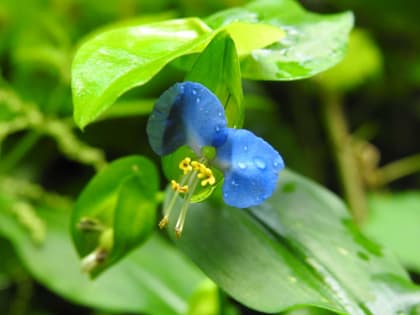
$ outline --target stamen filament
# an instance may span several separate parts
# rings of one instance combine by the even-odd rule
[[[188,185],[191,188],[185,197],[184,201],[182,205],[178,219],[176,224],[175,229],[176,238],[179,239],[182,233],[185,222],[186,217],[189,207],[190,202],[198,183],[198,181],[196,178],[198,171],[196,170],[194,171],[193,171],[189,180]]]
[[[166,227],[168,225],[169,221],[169,217],[176,202],[176,200],[180,192],[177,190],[173,190],[171,189],[172,196],[170,198],[170,202],[169,200],[168,206],[165,206],[163,212],[164,212],[164,216],[163,217],[159,223],[159,228],[162,229]],[[192,175],[191,173],[190,173],[185,176],[182,177],[179,184],[180,186],[184,186],[187,181],[189,182]]]

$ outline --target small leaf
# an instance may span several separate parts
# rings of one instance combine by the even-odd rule
[[[187,75],[185,80],[197,82],[201,83],[211,90],[219,99],[225,108],[225,112],[229,127],[241,128],[243,124],[244,111],[242,104],[243,100],[240,67],[239,60],[236,51],[235,44],[229,35],[225,32],[220,32],[209,44],[204,51],[200,54],[191,70]]]
[[[151,233],[154,226],[157,204],[155,196],[158,191],[158,174],[154,164],[145,158],[137,156],[131,156],[114,161],[92,179],[80,195],[73,210],[71,229],[74,243],[80,256],[87,257],[84,261],[87,272],[93,270],[95,275],[120,259],[131,250],[142,243]]]
[[[420,289],[410,283],[406,273],[390,253],[364,237],[356,230],[344,205],[338,198],[319,186],[289,171],[282,171],[276,193],[262,205],[245,210],[228,207],[217,200],[212,200],[191,206],[182,237],[176,243],[213,281],[234,298],[246,305],[259,311],[272,313],[303,305],[325,308],[344,314],[359,315],[371,314],[394,315],[407,312],[414,306],[420,303]]]
[[[265,23],[284,30],[287,35],[276,43],[266,48],[254,49],[250,55],[241,61],[242,75],[247,78],[257,80],[294,80],[312,76],[331,67],[337,63],[344,57],[348,35],[353,24],[353,15],[349,12],[338,14],[323,15],[307,12],[295,0],[261,0],[249,3],[242,8],[229,9],[215,14],[205,20],[210,27],[217,28],[235,21],[253,23]]]

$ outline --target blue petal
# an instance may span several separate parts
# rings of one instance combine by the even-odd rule
[[[242,129],[234,129],[228,128],[228,137],[225,143],[217,149],[217,154],[215,162],[224,173],[223,194],[225,202],[229,205],[239,208],[244,208],[260,204],[266,199],[271,196],[276,187],[278,178],[279,171],[284,168],[284,161],[277,151],[269,144],[261,138],[256,136],[252,132]]]
[[[176,84],[163,93],[156,103],[147,125],[147,132],[150,144],[153,150],[159,155],[165,155],[174,151],[179,147],[183,145],[188,145],[200,156],[202,146],[219,146],[226,141],[227,133],[226,121],[223,106],[215,95],[203,85],[193,82],[184,82]]]

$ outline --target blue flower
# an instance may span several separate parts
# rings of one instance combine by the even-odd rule
[[[184,82],[176,84],[163,93],[156,103],[147,125],[147,131],[149,142],[154,152],[161,156],[170,154],[180,147],[186,145],[192,149],[199,158],[196,162],[189,157],[184,158],[179,165],[184,174],[179,182],[172,180],[173,195],[164,211],[165,215],[160,224],[161,227],[166,226],[177,196],[181,194],[185,200],[175,229],[178,236],[181,234],[190,200],[199,182],[203,186],[216,184],[216,180],[210,167],[216,167],[224,173],[224,179],[222,188],[224,201],[230,206],[242,208],[258,205],[271,196],[276,186],[279,172],[284,168],[284,162],[279,153],[269,144],[261,138],[244,129],[238,129],[228,128],[222,105],[216,96],[203,85],[193,82]]]

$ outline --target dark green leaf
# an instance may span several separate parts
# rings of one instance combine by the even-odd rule
[[[87,270],[94,269],[95,275],[120,259],[131,250],[142,243],[152,232],[154,227],[157,204],[156,196],[159,187],[157,171],[153,163],[145,158],[137,156],[131,156],[114,161],[93,178],[81,194],[76,203],[72,216],[71,231],[78,253],[82,257],[95,253],[92,257],[93,268],[86,266]],[[101,255],[104,262],[95,260],[97,255]],[[86,262],[92,261],[87,258]]]
[[[420,302],[420,292],[418,288],[410,284],[406,273],[389,252],[363,237],[354,227],[342,202],[333,195],[319,186],[289,171],[283,171],[281,175],[277,191],[268,201],[257,207],[246,210],[227,207],[216,200],[191,206],[183,235],[177,244],[223,289],[245,305],[263,312],[277,312],[300,305],[309,305],[326,308],[350,315],[366,314],[397,314],[408,311],[412,306]]]
[[[250,55],[242,60],[241,64],[242,74],[246,78],[262,80],[294,80],[309,77],[327,69],[339,62],[343,57],[345,53],[348,34],[353,24],[353,16],[350,12],[338,14],[323,15],[307,12],[295,0],[264,0],[252,2],[242,8],[231,9],[217,13],[205,20],[212,28],[217,28],[235,21],[254,23],[265,23],[283,29],[287,35],[277,43],[267,48],[254,49]]]

